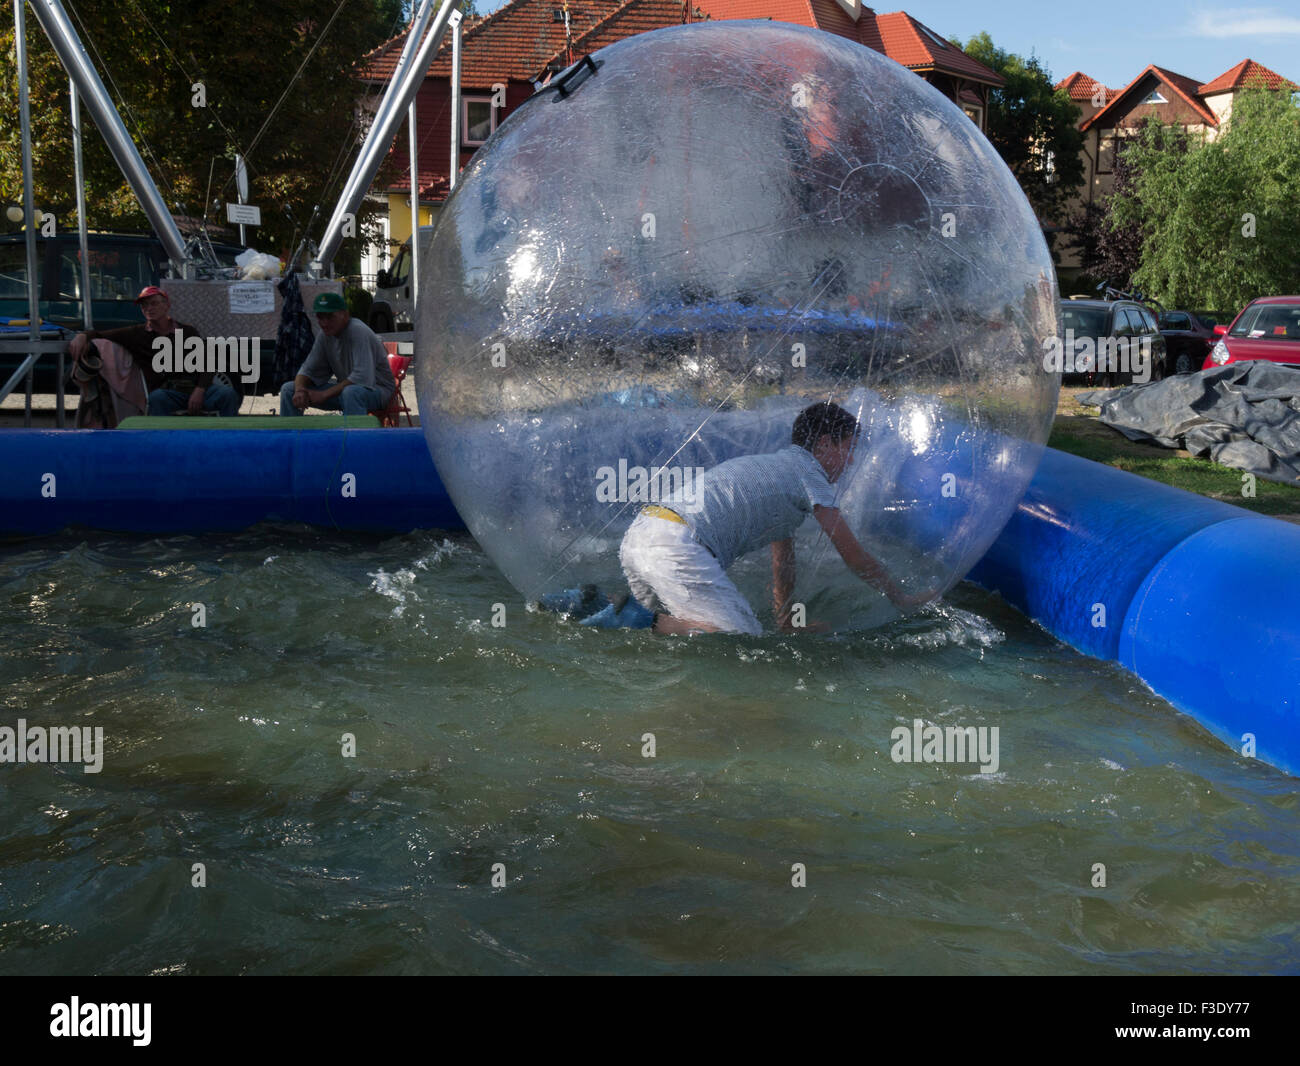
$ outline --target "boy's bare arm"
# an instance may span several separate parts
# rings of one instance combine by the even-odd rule
[[[773,572],[773,591],[774,613],[777,624],[783,628],[788,627],[796,575],[796,568],[793,538],[788,538],[781,541],[776,541],[771,544],[771,549]]]
[[[882,592],[898,607],[911,606],[933,598],[933,592],[920,597],[907,595],[893,580],[883,565],[863,548],[843,518],[838,508],[815,506],[814,512],[815,517],[850,570],[857,576]]]

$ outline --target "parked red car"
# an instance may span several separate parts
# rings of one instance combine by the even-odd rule
[[[1230,327],[1216,326],[1214,331],[1219,338],[1204,363],[1202,370],[1246,360],[1261,359],[1300,367],[1300,296],[1262,297],[1253,301],[1237,316]]]

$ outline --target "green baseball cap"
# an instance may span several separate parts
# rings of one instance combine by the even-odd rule
[[[325,292],[316,296],[313,303],[313,312],[318,314],[331,312],[344,311],[348,310],[346,302],[339,293],[331,292]]]

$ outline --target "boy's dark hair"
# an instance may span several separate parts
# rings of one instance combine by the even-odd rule
[[[859,424],[852,414],[832,402],[827,401],[811,405],[799,414],[794,423],[790,442],[811,452],[817,441],[825,436],[830,436],[833,442],[838,443],[855,436],[859,430]]]

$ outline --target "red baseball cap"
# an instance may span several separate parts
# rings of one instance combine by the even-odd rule
[[[158,295],[166,297],[166,293],[157,286],[148,286],[139,293],[134,302],[138,303],[147,298]]]

